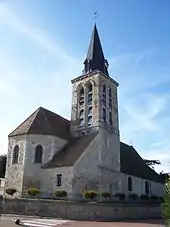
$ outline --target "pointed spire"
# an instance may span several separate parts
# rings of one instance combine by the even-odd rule
[[[87,56],[84,62],[84,74],[86,74],[92,72],[96,70],[99,70],[105,74],[108,75],[108,63],[106,59],[104,58],[104,54],[102,48],[102,47],[99,36],[96,24],[95,23],[93,30],[91,39],[88,51]]]

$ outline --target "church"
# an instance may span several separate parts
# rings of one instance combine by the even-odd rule
[[[34,187],[45,193],[52,193],[57,189],[65,190],[71,198],[81,195],[86,190],[94,190],[98,192],[110,192],[113,197],[117,193],[124,193],[127,197],[130,193],[134,193],[139,196],[146,195],[162,196],[164,183],[162,177],[148,166],[133,147],[120,141],[118,107],[118,97],[117,92],[119,84],[110,76],[108,70],[109,64],[104,55],[96,24],[95,23],[93,30],[89,47],[84,63],[84,68],[80,75],[72,80],[72,97],[71,120],[68,120],[53,112],[42,107],[41,106],[12,132],[8,136],[9,141],[8,148],[5,183],[5,188],[15,188],[17,191],[17,197],[22,197],[27,188]]]

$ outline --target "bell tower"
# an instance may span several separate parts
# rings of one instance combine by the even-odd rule
[[[71,129],[72,135],[78,137],[95,131],[99,131],[100,128],[104,128],[118,135],[119,136],[118,110],[117,91],[118,83],[113,79],[109,75],[108,69],[109,65],[107,60],[105,59],[97,28],[95,23],[93,30],[91,39],[87,55],[84,62],[84,66],[83,70],[82,75],[72,80],[72,101],[71,124]]]

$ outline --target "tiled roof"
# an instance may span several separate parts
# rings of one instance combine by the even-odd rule
[[[91,133],[93,134],[89,134],[80,138],[72,138],[72,140],[51,159],[53,160],[51,160],[43,166],[41,167],[44,168],[63,167],[66,166],[73,166],[88,146],[93,139],[94,139],[97,134],[98,133]]]
[[[52,135],[68,140],[69,140],[70,136],[70,121],[48,110],[41,107],[40,107],[20,125],[11,133],[10,132],[9,137],[25,134],[35,134]]]
[[[121,142],[120,147],[120,154],[121,172],[123,173],[141,178],[163,183],[163,178],[147,165],[137,152],[133,147]]]

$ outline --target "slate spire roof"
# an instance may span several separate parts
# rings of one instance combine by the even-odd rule
[[[84,62],[84,74],[86,74],[92,72],[96,70],[100,70],[103,73],[107,75],[109,75],[108,72],[108,63],[104,56],[103,50],[102,47],[99,36],[96,24],[95,23],[93,30],[89,47],[88,52],[86,58]]]

